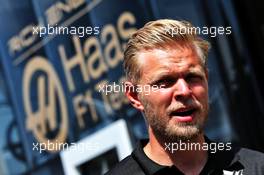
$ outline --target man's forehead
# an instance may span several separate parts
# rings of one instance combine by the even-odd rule
[[[199,62],[200,60],[195,50],[189,47],[167,47],[163,48],[155,48],[151,49],[143,50],[138,53],[138,56],[139,62],[145,66],[146,66],[146,64],[154,63],[164,65],[174,63],[183,63],[189,61],[191,61],[187,59],[193,58],[197,60],[191,60],[193,61],[197,61]]]
[[[141,51],[138,55],[138,59],[142,69],[146,71],[150,69],[170,70],[173,66],[177,66],[178,68],[183,67],[187,67],[191,68],[193,67],[197,67],[197,65],[201,65],[201,61],[196,53],[196,52],[191,49],[186,49],[188,48],[182,49],[159,49],[155,48],[155,49]]]
[[[198,58],[192,58],[188,57],[181,57],[181,59],[175,61],[175,59],[171,58],[166,58],[164,59],[169,60],[171,59],[171,61],[155,61],[155,58],[151,57],[150,58],[145,60],[141,68],[142,69],[141,76],[143,81],[151,82],[161,78],[165,76],[183,76],[187,74],[192,73],[203,75],[206,72],[200,63]],[[195,60],[196,61],[190,61],[191,60]],[[189,61],[185,61],[188,60],[190,60]]]

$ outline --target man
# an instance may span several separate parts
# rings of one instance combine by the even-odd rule
[[[222,145],[221,149],[216,152],[212,153],[208,146],[213,143],[205,137],[203,132],[209,109],[208,100],[208,81],[207,56],[210,44],[196,35],[194,30],[190,30],[192,26],[188,22],[164,19],[150,22],[133,34],[128,43],[124,55],[124,67],[127,79],[125,83],[126,87],[126,95],[134,107],[143,112],[148,126],[149,140],[140,143],[130,156],[121,161],[114,169],[107,173],[109,175],[156,175],[185,174],[189,175],[206,174],[264,174],[264,154],[246,149],[232,149],[227,145]],[[131,87],[145,87],[147,86],[151,87],[149,92],[140,92]],[[179,149],[180,144],[185,144],[185,149]],[[197,147],[188,147],[193,144]]]

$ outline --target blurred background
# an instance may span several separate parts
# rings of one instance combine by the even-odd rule
[[[231,27],[231,34],[214,36],[203,34],[202,37],[211,42],[212,46],[209,56],[209,81],[210,111],[206,134],[213,140],[226,142],[231,141],[233,145],[238,145],[264,152],[264,88],[262,71],[264,64],[263,54],[264,42],[264,2],[255,0],[250,1],[244,0],[173,0],[70,0],[0,0],[0,151],[0,174],[7,175],[25,174],[40,175],[59,174],[101,175],[130,153],[138,139],[147,138],[146,128],[142,114],[131,107],[122,92],[106,94],[99,91],[101,85],[116,83],[121,83],[124,77],[122,69],[123,50],[126,42],[131,34],[150,20],[165,18],[191,21],[195,27]],[[45,34],[41,36],[33,34],[36,28],[49,26],[58,27],[91,27],[91,33],[81,36],[76,33],[66,34]],[[63,149],[58,145],[64,142]]]

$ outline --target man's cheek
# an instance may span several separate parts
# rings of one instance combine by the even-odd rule
[[[197,89],[197,91],[194,91],[194,92],[196,96],[199,100],[200,102],[204,103],[208,103],[208,91],[205,89]]]
[[[174,94],[172,90],[168,89],[161,89],[159,93],[155,95],[157,96],[153,97],[153,99],[157,100],[160,105],[169,105],[174,97],[173,98],[173,94]]]

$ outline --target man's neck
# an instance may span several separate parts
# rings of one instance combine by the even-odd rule
[[[147,156],[152,160],[157,163],[161,165],[168,166],[174,165],[181,171],[185,174],[192,174],[190,175],[198,174],[201,172],[207,161],[208,154],[207,151],[203,150],[179,150],[180,144],[178,141],[178,150],[176,149],[176,145],[172,146],[173,143],[170,143],[163,140],[158,139],[153,133],[154,132],[149,132],[149,143],[144,147],[144,151]],[[200,134],[194,139],[187,142],[185,144],[198,143],[202,145],[205,142],[203,134]],[[185,142],[180,142],[183,143]]]

